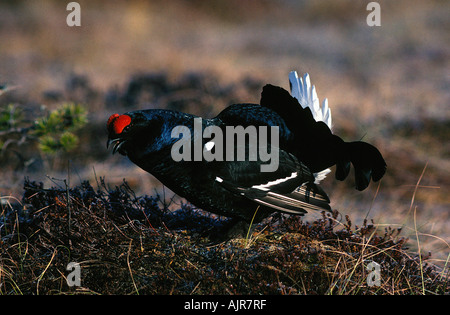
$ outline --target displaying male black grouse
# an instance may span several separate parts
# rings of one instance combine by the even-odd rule
[[[113,143],[113,151],[127,156],[132,162],[153,175],[174,192],[201,209],[229,217],[243,229],[253,220],[257,223],[274,211],[303,215],[309,210],[330,210],[328,195],[316,184],[330,171],[326,169],[336,164],[336,178],[343,181],[349,173],[351,163],[354,167],[356,188],[363,191],[369,184],[370,180],[379,181],[386,171],[386,164],[381,154],[374,146],[361,141],[345,142],[331,132],[331,118],[326,99],[320,108],[314,86],[310,84],[308,74],[303,80],[298,78],[296,72],[291,72],[290,77],[292,96],[285,89],[268,84],[263,87],[260,104],[237,104],[229,106],[214,118],[199,120],[197,116],[171,110],[155,109],[133,111],[121,115],[115,114],[110,117],[107,124],[108,134],[108,146]],[[277,167],[270,171],[262,171],[261,166],[268,163],[261,153],[251,156],[253,148],[248,134],[244,145],[228,134],[227,128],[241,126],[248,131],[250,126],[256,127],[258,140],[262,138],[262,126],[270,134],[272,127],[277,127],[279,138],[274,141],[270,135],[264,138],[272,140],[257,142],[257,153],[277,152]],[[183,147],[192,149],[185,159],[174,158],[174,145],[180,145],[182,132],[173,134],[174,130],[184,130],[183,136],[188,135],[189,146]],[[193,158],[200,142],[202,153],[222,150],[224,158],[208,159]],[[217,135],[199,138],[199,133],[194,131],[196,122],[202,132],[212,126],[222,129],[223,141]],[[237,157],[239,150],[245,152],[244,160],[236,158],[232,159],[225,158],[232,151],[230,157]],[[236,232],[230,229],[230,237]]]

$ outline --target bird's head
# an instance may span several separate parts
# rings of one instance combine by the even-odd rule
[[[160,141],[163,126],[164,122],[161,116],[151,110],[145,111],[135,111],[126,113],[121,115],[117,114],[114,114],[110,116],[107,122],[108,139],[107,146],[113,145],[113,154],[117,152],[123,155],[129,155],[141,156],[141,155],[151,151]]]
[[[107,122],[108,138],[107,145],[107,149],[112,143],[114,144],[113,149],[113,155],[117,152],[122,154],[126,154],[126,151],[120,150],[121,146],[126,143],[128,131],[130,128],[131,122],[132,120],[130,116],[125,114],[124,115],[120,115],[116,113],[110,116]]]

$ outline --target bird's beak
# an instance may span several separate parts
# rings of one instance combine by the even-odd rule
[[[113,139],[108,138],[107,140],[106,147],[108,149],[112,142],[116,141]]]
[[[114,144],[112,153],[115,154],[125,142],[125,139],[117,138],[115,139],[108,139],[106,145],[107,149],[113,142]]]

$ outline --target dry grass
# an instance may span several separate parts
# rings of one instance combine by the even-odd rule
[[[176,213],[168,211],[158,197],[136,196],[126,183],[110,191],[102,180],[96,190],[86,182],[77,187],[45,188],[41,184],[26,181],[23,200],[12,202],[1,208],[2,232],[0,271],[0,293],[5,294],[352,294],[443,294],[449,291],[449,278],[448,267],[440,268],[426,262],[427,256],[407,252],[408,240],[400,236],[400,229],[385,228],[384,231],[365,221],[362,226],[354,226],[348,216],[344,218],[336,211],[311,223],[304,222],[298,217],[274,217],[257,227],[256,232],[248,239],[236,240],[211,247],[201,235],[207,230],[219,227],[222,221],[184,203]],[[66,282],[68,263],[75,261],[81,265],[81,287],[69,287]],[[380,284],[375,286],[367,282],[369,274],[368,265],[374,262],[380,265]]]

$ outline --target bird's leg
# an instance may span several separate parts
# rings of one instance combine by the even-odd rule
[[[210,245],[216,245],[230,240],[236,238],[245,238],[249,234],[250,234],[253,229],[255,225],[250,226],[250,224],[244,220],[239,218],[232,218],[225,222],[223,226],[214,228],[208,231],[206,235],[210,240]]]

